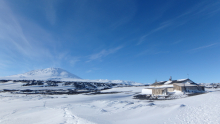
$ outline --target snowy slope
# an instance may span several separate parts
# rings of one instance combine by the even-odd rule
[[[116,94],[88,95],[78,94],[80,95],[30,95],[20,94],[0,93],[0,105],[4,107],[0,107],[0,123],[3,124],[56,124],[60,123],[65,124],[135,124],[203,124],[220,124],[220,111],[219,113],[220,105],[220,93],[218,90],[210,92],[205,94],[188,97],[180,99],[172,100],[157,100],[153,101],[133,99],[133,95],[145,87],[123,87],[125,88],[120,88],[108,89],[112,91],[115,90],[119,91],[123,90],[128,92],[123,92]]]
[[[31,80],[29,79],[34,80],[32,79],[39,80],[43,80],[60,79],[66,78],[77,79],[81,79],[81,78],[73,74],[72,74],[69,72],[60,68],[48,68],[44,69],[34,70],[26,73],[14,75],[5,77],[5,79],[17,79],[21,80],[22,79]]]

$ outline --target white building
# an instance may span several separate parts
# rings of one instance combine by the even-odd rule
[[[193,80],[188,79],[172,80],[172,78],[171,78],[167,81],[161,81],[159,82],[155,81],[155,83],[154,83],[147,88],[143,89],[142,90],[142,94],[146,94],[161,95],[168,95],[170,91],[171,92],[177,91],[186,92],[192,92],[190,93],[205,91],[204,86],[199,85],[192,81]]]

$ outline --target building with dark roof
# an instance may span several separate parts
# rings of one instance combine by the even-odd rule
[[[150,87],[146,88],[142,90],[142,93],[148,93],[148,94],[150,93],[154,95],[165,95],[169,94],[169,92],[181,91],[182,92],[188,92],[192,93],[197,92],[205,91],[204,86],[200,85],[199,85],[191,80],[190,79],[186,79],[172,80],[172,78],[171,78],[167,81],[161,81],[159,82],[155,81],[155,83],[151,84]]]
[[[175,80],[169,79],[171,80],[165,81],[156,82],[149,86],[157,86],[170,85],[176,83],[185,83],[194,84],[198,85],[196,83],[189,79],[183,79]]]

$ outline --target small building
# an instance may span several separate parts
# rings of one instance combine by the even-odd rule
[[[205,91],[205,90],[204,86],[196,84],[196,83],[189,79],[172,80],[172,78],[171,78],[167,81],[161,81],[159,82],[155,81],[155,83],[154,83],[147,88],[143,89],[142,88],[142,93],[144,94],[161,95],[168,95],[170,91],[171,92],[177,91],[186,92],[201,92]]]

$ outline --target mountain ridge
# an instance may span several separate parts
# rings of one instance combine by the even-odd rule
[[[3,77],[0,79],[19,80],[46,80],[63,81],[69,81],[86,82],[91,82],[108,83],[115,83],[127,85],[143,85],[142,83],[138,83],[133,81],[117,80],[100,79],[94,80],[87,79],[83,79],[74,74],[71,73],[63,69],[59,68],[47,68],[45,69],[40,69],[34,70],[21,74],[14,75]]]
[[[47,68],[45,69],[40,69],[34,70],[21,74],[14,75],[8,76],[6,76],[6,78],[21,79],[35,79],[48,80],[54,78],[58,79],[59,78],[68,78],[77,79],[81,79],[80,77],[73,74],[63,69],[59,68]]]

